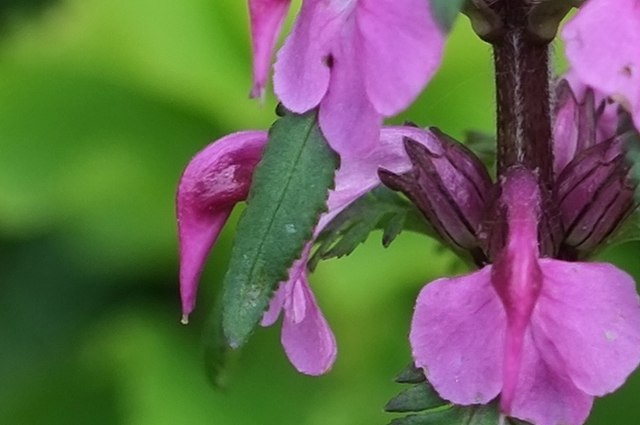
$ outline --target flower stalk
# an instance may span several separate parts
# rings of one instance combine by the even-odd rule
[[[520,164],[532,170],[536,170],[541,181],[547,188],[551,187],[553,176],[552,131],[549,60],[549,47],[548,42],[541,41],[529,33],[527,17],[532,6],[527,0],[513,0],[495,3],[495,13],[502,18],[502,33],[492,41],[494,53],[496,80],[498,163],[498,174],[502,176],[511,165]]]

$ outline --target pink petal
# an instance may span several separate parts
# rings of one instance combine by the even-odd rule
[[[284,308],[285,312],[283,323],[281,340],[288,358],[297,370],[308,375],[320,375],[327,372],[332,366],[336,358],[337,350],[334,336],[319,308],[315,299],[309,287],[305,269],[295,281],[287,283],[289,291],[289,296]]]
[[[254,169],[260,158],[267,139],[267,133],[258,131],[246,131],[227,136],[208,146],[194,157],[185,169],[179,184],[177,196],[177,211],[180,251],[180,287],[184,322],[194,308],[198,281],[207,256],[235,204],[246,199]]]
[[[411,163],[404,148],[403,139],[407,137],[426,146],[433,152],[442,152],[441,142],[429,131],[409,126],[399,126],[397,127],[385,127],[381,130],[380,141],[374,148],[362,156],[342,159],[341,168],[337,171],[335,181],[335,189],[330,192],[328,203],[329,211],[321,217],[316,233],[320,231],[341,211],[361,196],[380,184],[378,169],[383,168],[395,173],[403,173],[411,169]]]
[[[261,326],[266,327],[273,325],[278,319],[281,311],[283,309],[286,298],[288,294],[288,287],[285,283],[281,283],[271,299],[268,309],[265,312],[261,321]]]
[[[640,3],[636,0],[617,0],[613,6],[608,0],[591,0],[585,4],[571,21],[565,26],[562,35],[566,43],[566,53],[573,70],[582,82],[617,100],[632,114],[636,127],[640,128],[640,47]]]
[[[382,117],[374,108],[366,94],[360,68],[357,62],[356,48],[351,38],[345,38],[340,45],[333,50],[333,65],[331,71],[331,79],[329,89],[321,104],[319,116],[320,127],[332,148],[340,154],[341,158],[365,155],[369,150],[374,149],[380,138],[380,127],[382,123]]]
[[[272,54],[274,48],[286,14],[290,5],[290,0],[248,0],[250,18],[253,56],[253,84],[251,92],[251,97],[258,98],[263,96],[265,86],[269,77]]]
[[[359,43],[360,49],[357,53],[361,57],[363,75],[368,96],[378,113],[387,116],[395,115],[407,107],[423,89],[438,68],[442,57],[445,36],[430,13],[429,2],[422,0],[359,0],[357,8],[357,23],[359,31]]]
[[[610,264],[598,263],[572,263],[542,258],[540,263],[544,273],[544,286],[532,320],[533,334],[536,339],[540,335],[552,341],[562,361],[557,367],[556,373],[566,373],[579,389],[590,395],[601,396],[619,388],[640,362],[640,300],[636,292],[635,283],[629,275]]]
[[[292,32],[279,52],[275,66],[274,83],[274,90],[277,96],[288,109],[294,112],[303,113],[317,106],[326,94],[329,85],[330,75],[330,69],[329,64],[332,45],[343,25],[345,17],[345,13],[330,2],[323,0],[305,0]]]
[[[425,286],[418,297],[411,326],[410,339],[414,359],[417,366],[423,368],[430,382],[442,397],[457,404],[466,405],[481,403],[487,403],[498,395],[502,387],[502,360],[504,352],[506,321],[505,311],[491,283],[491,265],[478,271],[461,277],[439,279]]]
[[[510,411],[506,412],[511,416],[539,425],[582,425],[588,416],[592,405],[593,397],[586,394],[577,388],[559,367],[557,360],[550,363],[545,359],[550,357],[554,350],[554,345],[548,341],[540,341],[527,330],[524,339],[524,348],[517,389]],[[577,353],[574,357],[578,357],[581,353]]]

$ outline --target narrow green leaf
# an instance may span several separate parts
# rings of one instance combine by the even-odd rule
[[[626,147],[628,148],[627,157],[628,161],[632,164],[632,168],[631,172],[636,181],[640,181],[640,132],[633,130],[624,134],[620,137],[624,139]],[[635,196],[636,200],[640,201],[640,190],[636,189],[636,193]]]
[[[498,408],[496,403],[492,403],[487,405],[480,405],[461,408],[458,409],[466,412],[466,419],[460,424],[469,425],[494,425],[498,424],[499,416]]]
[[[418,368],[412,363],[411,363],[402,371],[394,378],[395,382],[400,383],[404,383],[415,384],[420,383],[425,381],[426,379],[422,370]]]
[[[440,398],[430,384],[423,382],[407,389],[389,401],[385,407],[385,411],[390,412],[417,412],[443,406],[448,404],[447,402]]]
[[[319,216],[325,210],[328,190],[332,185],[335,170],[338,165],[338,158],[328,145],[318,126],[316,111],[303,115],[287,114],[276,122],[270,130],[268,143],[262,160],[255,171],[246,209],[239,221],[228,270],[224,280],[223,309],[223,322],[224,332],[230,345],[235,348],[245,343],[248,337],[261,318],[278,283],[286,278],[288,269],[299,256],[305,244],[311,237]]]
[[[348,255],[356,249],[358,245],[364,242],[372,231],[382,229],[383,233],[382,241],[384,246],[388,246],[402,230],[409,230],[433,236],[426,221],[416,207],[400,195],[385,187],[379,186],[361,197],[350,206],[339,214],[330,222],[317,239],[317,247],[309,263],[309,267],[312,271],[319,261]]]
[[[401,418],[394,419],[389,425],[459,425],[464,424],[466,413],[458,409],[449,406],[448,408],[436,411],[418,415],[411,415]]]
[[[472,130],[466,132],[465,137],[465,143],[467,147],[475,153],[482,162],[486,165],[489,170],[493,170],[495,166],[497,144],[495,135],[493,135],[473,130]]]
[[[461,10],[466,0],[430,0],[432,11],[437,21],[446,32],[450,31],[458,14]]]

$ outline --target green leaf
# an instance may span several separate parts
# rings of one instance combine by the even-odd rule
[[[320,260],[349,255],[360,244],[364,242],[372,231],[379,229],[383,230],[383,245],[387,248],[402,230],[410,230],[426,234],[432,235],[426,221],[416,207],[400,195],[383,186],[379,186],[361,197],[338,215],[326,226],[317,239],[317,248],[309,262],[309,270],[314,270]]]
[[[309,241],[320,214],[325,210],[328,190],[332,185],[335,170],[338,165],[338,158],[328,145],[319,128],[315,111],[302,115],[289,114],[278,120],[270,130],[268,143],[261,161],[255,171],[246,209],[239,221],[228,270],[224,280],[223,309],[223,324],[225,334],[230,345],[235,348],[245,343],[248,337],[261,318],[278,283],[286,278],[288,269],[299,256],[305,243]]]
[[[494,170],[496,161],[496,154],[497,144],[495,135],[494,135],[472,130],[466,132],[465,137],[465,145],[474,152],[486,167],[490,170]]]
[[[407,389],[389,401],[384,409],[388,412],[417,412],[442,406],[447,404],[447,402],[440,398],[431,385],[425,382],[423,382]]]
[[[458,14],[461,10],[466,0],[430,0],[432,11],[437,21],[446,32],[450,31]]]
[[[411,415],[393,420],[389,425],[495,425],[499,423],[499,413],[496,401],[486,405],[476,405],[464,407],[448,405],[417,415]],[[529,425],[523,422],[512,422],[515,420],[509,419],[513,425]]]
[[[398,383],[404,383],[415,384],[420,383],[425,381],[426,379],[422,370],[418,368],[412,363],[407,366],[404,370],[397,375],[394,380]]]
[[[449,408],[419,415],[411,415],[401,418],[394,419],[389,425],[460,425],[464,424],[464,412],[462,412],[458,409],[450,407]]]
[[[629,162],[633,165],[631,170],[631,174],[635,179],[636,181],[640,181],[640,132],[633,130],[627,132],[619,137],[624,139],[625,144],[628,150],[627,154],[627,158]],[[640,191],[636,190],[635,199],[640,202]]]
[[[422,412],[419,414],[414,414],[392,420],[389,425],[496,425],[500,417],[497,400],[485,405],[460,406],[454,405],[440,397],[426,379],[422,371],[411,364],[396,377],[395,381],[401,383],[418,383],[405,390],[389,401],[385,407],[386,412]],[[506,424],[513,425],[529,425],[531,424],[508,417]]]

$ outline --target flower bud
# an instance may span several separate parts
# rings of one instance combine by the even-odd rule
[[[573,259],[583,257],[593,250],[611,234],[635,206],[633,196],[637,183],[630,178],[630,164],[626,161],[622,138],[616,138],[598,144],[582,152],[567,166],[558,179],[557,193],[565,236],[562,249],[566,256]]]
[[[463,145],[435,129],[431,129],[441,144],[436,148],[429,148],[407,137],[404,142],[406,151],[413,167],[406,173],[398,175],[383,169],[379,171],[380,180],[390,188],[404,193],[419,208],[441,238],[455,249],[470,251],[474,259],[479,262],[483,261],[484,255],[479,248],[477,233],[479,225],[483,218],[487,197],[491,192],[492,183],[487,171],[479,159]]]

